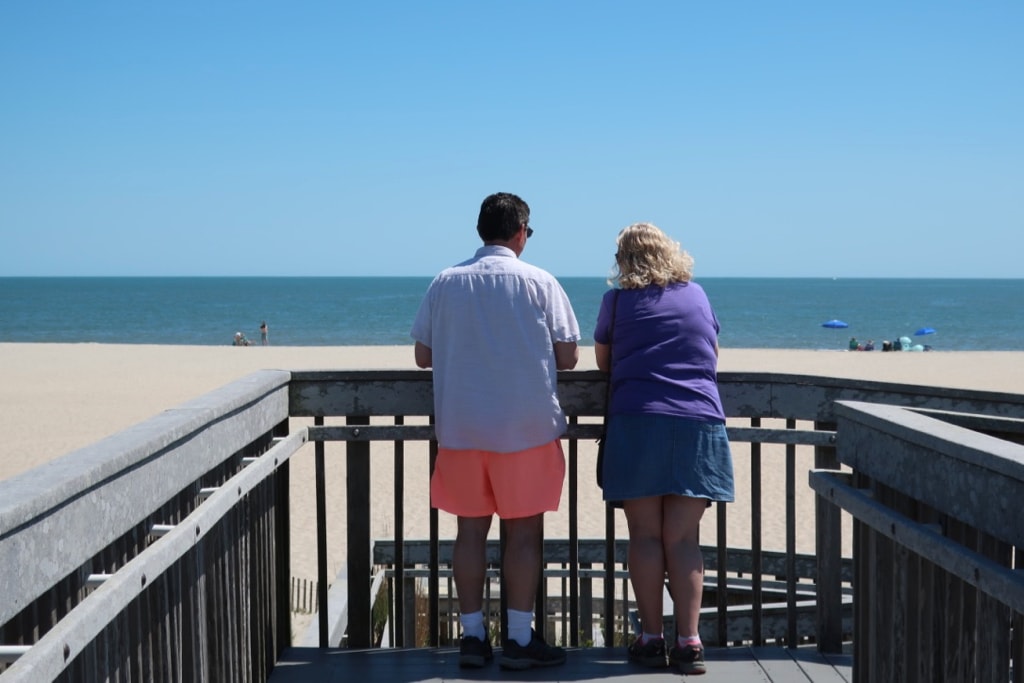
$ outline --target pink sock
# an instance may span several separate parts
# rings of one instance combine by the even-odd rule
[[[681,648],[684,647],[695,647],[702,648],[702,643],[698,634],[697,636],[691,636],[687,637],[677,636],[677,646]]]

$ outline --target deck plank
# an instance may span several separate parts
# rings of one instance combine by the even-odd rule
[[[583,683],[613,680],[619,683],[680,680],[680,675],[671,669],[653,670],[639,667],[626,662],[624,648],[570,648],[566,665],[523,672],[500,671],[496,661],[479,670],[459,670],[457,663],[457,649],[381,649],[359,650],[303,648],[290,648],[284,655],[269,679],[270,683],[331,683],[345,681],[364,683],[455,683],[500,679],[504,682],[534,681]],[[707,653],[709,679],[721,683],[841,683],[852,680],[852,659],[846,655],[833,656],[832,663],[812,648],[802,648],[792,651],[777,647],[710,648]]]
[[[794,658],[808,674],[809,679],[817,683],[852,683],[852,654],[834,654],[822,655],[811,649],[803,648],[789,651]]]
[[[753,655],[773,683],[850,683],[852,668],[852,655],[831,655],[827,657],[810,648],[789,649],[777,647],[759,647],[751,649]]]

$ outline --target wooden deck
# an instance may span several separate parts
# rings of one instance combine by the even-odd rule
[[[292,648],[286,652],[269,678],[269,683],[327,683],[347,681],[362,683],[453,683],[461,681],[499,680],[505,682],[522,681],[573,682],[678,680],[683,677],[672,669],[653,670],[627,663],[624,648],[570,648],[567,663],[563,666],[519,672],[500,670],[496,661],[479,670],[458,668],[457,649],[381,649],[363,650]],[[849,683],[852,679],[852,655],[821,655],[812,647],[789,649],[776,647],[742,647],[711,649],[707,651],[707,675],[694,679],[717,683]]]
[[[324,682],[675,680],[675,672],[643,670],[626,663],[624,649],[573,648],[566,666],[521,673],[458,669],[453,649],[368,649],[383,614],[402,629],[389,630],[389,643],[440,643],[455,629],[438,513],[410,503],[404,482],[428,473],[433,441],[431,374],[418,370],[263,370],[54,462],[0,483],[0,682],[135,680],[257,683]],[[750,469],[749,506],[715,506],[716,542],[705,550],[706,585],[720,588],[702,620],[711,681],[837,683],[861,683],[965,681],[1009,683],[1024,660],[1024,516],[1016,514],[1024,497],[1024,395],[843,379],[747,372],[719,375],[731,442],[744,445],[738,467]],[[559,372],[559,395],[567,415],[568,551],[549,568],[559,585],[547,593],[560,633],[622,632],[628,591],[614,518],[602,502],[581,506],[580,487],[587,486],[608,378],[595,370]],[[345,643],[353,649],[292,649],[290,549],[316,539],[318,613],[316,642]],[[393,498],[393,558],[376,557],[372,520]],[[812,640],[831,651],[856,642],[856,653],[824,658],[813,648],[719,647],[731,643],[806,643]],[[316,524],[299,535],[292,511],[300,498],[316,508]],[[766,520],[785,521],[786,551],[766,548]],[[344,549],[343,583],[329,584],[329,542]],[[603,515],[606,529],[581,539],[579,520]],[[749,534],[724,534],[735,514],[750,515]],[[344,485],[327,488],[329,465],[346,468]],[[798,534],[814,532],[814,553],[796,553]],[[808,484],[816,496],[812,514],[795,503]],[[417,558],[412,530],[429,535],[427,552]],[[344,611],[332,619],[332,592],[344,592]],[[784,491],[767,485],[769,470],[784,476]],[[392,584],[377,592],[373,580],[390,569]],[[373,479],[370,465],[395,476]]]

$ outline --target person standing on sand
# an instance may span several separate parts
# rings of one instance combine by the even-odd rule
[[[650,223],[636,223],[618,234],[613,288],[603,296],[594,333],[597,368],[612,374],[603,466],[603,495],[606,501],[622,503],[629,534],[628,567],[640,617],[641,631],[628,648],[628,659],[643,666],[663,668],[670,664],[686,675],[706,673],[699,623],[703,585],[703,558],[699,543],[700,520],[711,501],[734,501],[734,480],[731,453],[717,381],[719,323],[703,288],[691,281],[693,259],[662,231]],[[674,607],[676,637],[668,653],[663,632],[663,595],[666,573]]]
[[[567,295],[554,276],[519,259],[532,233],[528,204],[516,195],[498,192],[483,199],[476,228],[484,244],[472,258],[437,274],[422,300],[411,333],[417,367],[433,369],[435,428],[438,452],[430,490],[432,506],[457,516],[457,531],[453,554],[453,573],[458,596],[462,632],[459,661],[461,667],[482,667],[494,657],[482,611],[487,538],[495,513],[506,525],[502,574],[508,594],[508,631],[499,663],[502,668],[517,670],[565,663],[565,650],[548,644],[532,629],[534,604],[542,566],[543,512],[557,510],[565,474],[565,460],[560,440],[567,427],[557,394],[557,370],[573,369],[578,361],[579,326]]]
[[[260,330],[261,345],[266,346],[269,344],[268,339],[268,326],[265,320],[260,325],[259,332]]]

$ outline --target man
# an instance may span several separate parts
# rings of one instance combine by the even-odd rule
[[[553,275],[518,259],[532,234],[527,203],[511,193],[489,195],[481,205],[476,229],[484,244],[471,259],[443,271],[432,281],[421,304],[411,334],[415,341],[415,362],[421,368],[433,368],[435,428],[439,449],[431,484],[432,505],[457,516],[457,534],[452,558],[463,635],[460,645],[460,667],[483,667],[493,656],[482,612],[487,536],[495,513],[505,522],[505,550],[502,570],[508,595],[508,633],[500,661],[501,668],[518,669],[562,664],[566,657],[564,649],[550,646],[532,629],[534,603],[541,574],[543,512],[557,510],[566,469],[560,441],[567,424],[557,396],[557,370],[573,369],[578,361],[579,326],[567,296]]]

